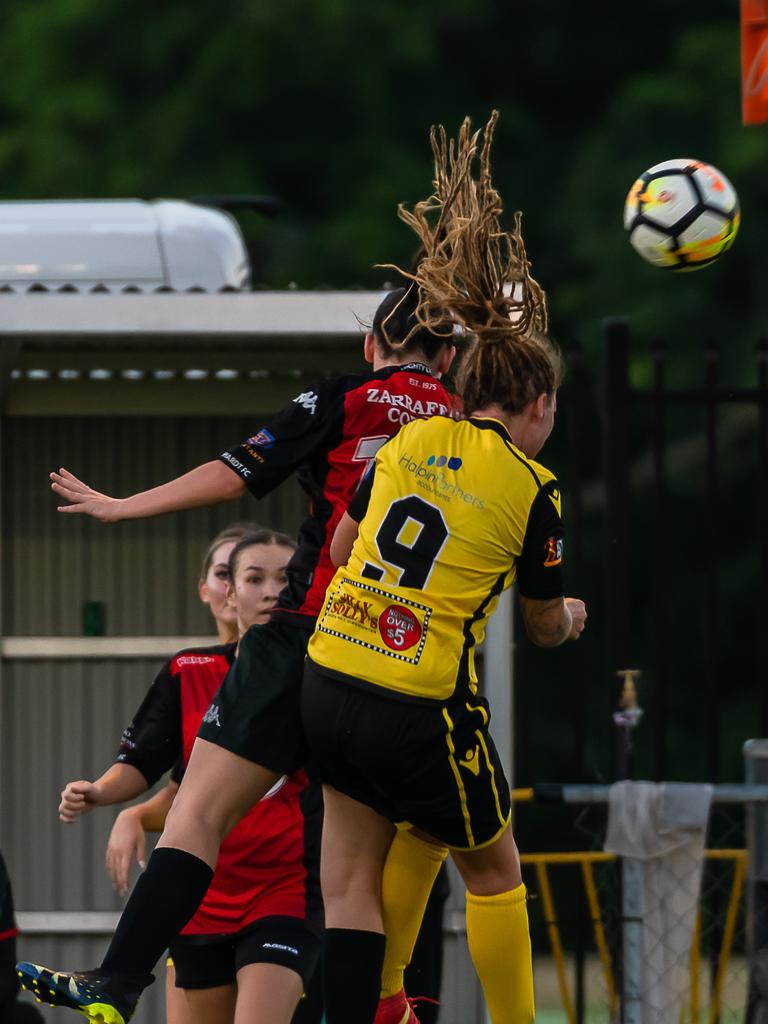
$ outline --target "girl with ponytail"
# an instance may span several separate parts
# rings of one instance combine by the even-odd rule
[[[525,890],[511,827],[509,786],[489,730],[490,709],[479,693],[473,655],[502,591],[517,580],[526,631],[536,644],[549,647],[580,637],[586,617],[584,603],[563,596],[563,536],[557,480],[535,459],[553,427],[561,366],[558,351],[547,335],[546,296],[531,274],[517,213],[509,233],[500,227],[501,200],[490,179],[490,152],[497,116],[494,112],[482,136],[465,121],[455,141],[441,127],[431,131],[435,170],[434,195],[399,215],[416,233],[424,250],[416,268],[404,273],[418,289],[414,328],[447,333],[457,324],[469,340],[456,384],[468,417],[460,421],[440,416],[406,426],[381,449],[337,530],[330,556],[340,567],[332,580],[309,647],[303,694],[304,727],[323,781],[326,810],[321,871],[326,912],[326,1012],[328,1024],[371,1024],[383,954],[382,867],[396,827],[416,840],[450,851],[467,887],[467,928],[470,950],[494,1024],[522,1024],[534,1020],[532,970]],[[406,1006],[396,1024],[414,1024],[416,1015]],[[412,885],[408,898],[422,906],[427,896]]]

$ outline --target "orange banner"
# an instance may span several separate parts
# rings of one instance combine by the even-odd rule
[[[742,93],[742,118],[744,124],[755,124],[768,122],[768,0],[741,0],[741,71]]]

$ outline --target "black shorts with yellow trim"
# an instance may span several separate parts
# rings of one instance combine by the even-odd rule
[[[251,964],[268,963],[287,967],[299,974],[306,991],[321,955],[322,940],[320,932],[301,919],[274,915],[260,920],[246,929],[233,935],[219,936],[179,936],[169,948],[175,972],[175,987],[185,989],[205,989],[235,984],[238,970]]]
[[[198,732],[199,737],[280,774],[289,774],[306,764],[307,748],[301,723],[300,694],[305,654],[311,631],[302,625],[288,625],[280,621],[272,620],[265,624],[252,626],[242,638],[236,658],[204,716]]]
[[[493,842],[507,826],[511,812],[510,793],[504,770],[489,731],[490,715],[486,699],[458,697],[444,703],[409,702],[394,698],[381,689],[363,688],[325,675],[308,659],[305,671],[302,701],[304,728],[314,763],[323,781],[396,823],[414,826],[458,851],[475,849]]]

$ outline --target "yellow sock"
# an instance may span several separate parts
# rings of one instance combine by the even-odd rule
[[[440,868],[448,853],[447,847],[427,843],[407,831],[398,831],[389,850],[382,878],[382,907],[386,946],[382,977],[381,998],[397,994],[403,987],[403,973],[411,958],[431,890]]]
[[[492,896],[477,896],[467,892],[466,897],[467,934],[471,958],[481,982],[492,1024],[527,1024],[534,1021],[534,1001],[532,961],[526,902],[526,887],[522,884],[511,891]]]

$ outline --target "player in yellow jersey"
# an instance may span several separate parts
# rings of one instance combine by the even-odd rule
[[[517,215],[513,233],[502,233],[498,220],[502,205],[490,181],[489,156],[495,114],[485,131],[478,176],[473,175],[479,137],[464,123],[457,143],[448,147],[444,134],[433,135],[436,163],[436,194],[404,217],[417,231],[427,253],[415,275],[422,298],[419,315],[425,324],[444,323],[446,308],[474,335],[457,381],[468,419],[458,422],[442,417],[406,426],[379,450],[375,463],[339,527],[331,554],[339,569],[330,585],[309,646],[303,698],[305,729],[327,790],[322,875],[328,933],[347,936],[347,962],[326,958],[326,1012],[328,1024],[371,1024],[376,1004],[383,931],[380,895],[382,868],[393,834],[393,824],[449,848],[467,886],[467,927],[470,949],[494,1024],[523,1024],[534,1019],[532,971],[525,891],[511,828],[509,786],[489,731],[490,707],[478,693],[473,655],[502,591],[517,580],[526,632],[540,646],[554,646],[580,635],[587,615],[582,601],[563,597],[563,540],[559,490],[554,475],[534,460],[552,430],[561,373],[560,355],[547,337],[546,299],[530,274]],[[435,241],[434,214],[445,231],[447,241]]]

